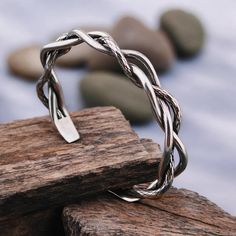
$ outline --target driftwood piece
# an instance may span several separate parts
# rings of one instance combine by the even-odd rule
[[[35,213],[32,213],[2,222],[0,224],[0,235],[7,236],[51,236],[53,235],[62,236],[64,235],[64,231],[63,226],[61,219],[62,211],[63,208],[59,207],[60,208],[52,208],[45,210],[41,210]],[[148,153],[154,157],[158,156],[159,152],[159,145],[154,143],[148,139],[140,139],[141,142]]]
[[[13,219],[0,223],[0,235],[9,236],[49,236],[53,235],[62,236],[64,235],[64,231],[61,219],[62,208],[58,207],[60,208],[55,208],[44,210],[29,214]],[[154,143],[150,140],[146,139],[141,139],[141,142],[148,153],[154,157],[158,156],[159,152],[159,145]]]
[[[150,156],[119,110],[111,107],[103,107],[83,110],[73,114],[73,120],[81,135],[81,140],[72,144],[68,144],[62,139],[53,126],[49,117],[37,118],[0,125],[0,201],[0,223],[4,224],[10,219],[18,218],[27,214],[41,211],[45,209],[59,207],[78,200],[78,199],[87,195],[97,193],[111,188],[128,187],[138,183],[152,180],[156,175],[156,171],[158,164],[158,158],[161,154],[160,150],[158,151],[156,157]]]
[[[91,199],[82,201],[78,204],[66,207],[63,211],[63,218],[65,231],[67,236],[83,236],[87,235],[94,236],[101,235],[105,236],[120,235],[136,236],[167,235],[207,235],[205,236],[214,235],[231,236],[236,235],[236,218],[226,213],[216,205],[205,198],[194,192],[188,190],[172,188],[163,196],[157,200],[146,200],[136,203],[127,203],[108,194],[101,195]]]

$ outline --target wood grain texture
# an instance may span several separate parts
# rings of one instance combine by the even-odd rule
[[[62,236],[64,235],[64,231],[61,219],[62,209],[61,207],[57,208],[51,208],[46,210],[42,210],[35,213],[26,214],[26,215],[0,223],[0,235],[7,236],[49,236],[53,235]],[[159,152],[159,145],[154,143],[148,139],[141,139],[140,141],[149,154],[156,158]]]
[[[37,118],[0,125],[0,141],[1,145],[0,150],[0,222],[34,212],[40,211],[44,209],[62,206],[75,201],[84,196],[104,191],[111,188],[128,187],[138,183],[149,181],[155,178],[159,159],[161,155],[160,149],[155,157],[150,156],[119,110],[111,107],[86,109],[73,114],[73,120],[81,135],[81,140],[72,144],[67,144],[60,136],[53,126],[48,117]]]
[[[198,194],[189,190],[172,188],[163,196],[157,200],[147,200],[136,203],[128,203],[112,196],[108,194],[101,195],[91,199],[64,208],[63,213],[64,228],[67,236],[96,236],[101,235],[105,236],[122,235],[134,236],[138,235],[142,236],[159,235],[186,235],[207,236],[212,235],[231,236],[236,235],[236,218],[226,213],[216,205]]]

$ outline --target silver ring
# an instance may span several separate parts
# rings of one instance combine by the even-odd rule
[[[82,43],[86,43],[93,48],[101,52],[112,56],[116,58],[126,76],[137,86],[145,90],[150,102],[154,117],[165,134],[163,156],[158,168],[158,174],[157,179],[152,182],[147,189],[136,186],[129,190],[115,191],[109,191],[117,196],[127,201],[131,202],[136,201],[142,198],[155,198],[162,194],[170,188],[173,182],[173,179],[184,171],[187,165],[188,159],[187,153],[184,145],[178,136],[181,122],[181,112],[177,100],[161,87],[160,82],[152,64],[147,57],[138,51],[130,50],[124,50],[120,49],[112,37],[108,34],[104,32],[96,31],[86,33],[80,30],[73,30],[62,35],[54,42],[44,46],[41,51],[41,62],[44,68],[44,72],[37,84],[37,93],[39,98],[48,109],[52,120],[60,134],[66,141],[70,143],[78,140],[80,136],[73,123],[65,106],[62,89],[59,81],[54,71],[53,67],[57,59],[70,51],[73,46],[78,45]],[[177,165],[174,164],[174,149],[178,150],[179,160]],[[44,88],[46,84],[48,87],[48,96],[45,95]],[[144,71],[138,67],[142,63]]]

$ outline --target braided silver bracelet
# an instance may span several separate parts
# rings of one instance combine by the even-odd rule
[[[86,33],[80,30],[72,30],[71,32],[63,34],[54,42],[47,45],[42,48],[40,58],[45,71],[37,83],[37,90],[38,96],[42,102],[48,109],[52,120],[62,137],[69,143],[73,142],[79,139],[80,137],[66,109],[61,86],[57,78],[53,68],[57,58],[69,52],[72,47],[84,42],[93,48],[101,52],[112,56],[116,58],[126,76],[137,86],[144,89],[149,99],[154,116],[157,122],[164,132],[164,147],[162,159],[158,167],[158,174],[157,179],[150,184],[147,188],[136,186],[129,190],[113,191],[109,191],[117,196],[127,201],[131,202],[136,201],[142,198],[156,198],[166,191],[171,187],[174,178],[183,172],[187,165],[188,158],[186,150],[178,135],[180,129],[181,119],[181,112],[177,100],[160,86],[160,82],[152,64],[147,57],[138,51],[130,50],[124,50],[120,49],[112,37],[108,34],[104,32],[96,31]],[[179,157],[178,163],[175,167],[174,160],[174,151],[175,147],[178,153]],[[48,98],[44,92],[44,86],[48,84]],[[137,66],[141,64],[144,70]]]

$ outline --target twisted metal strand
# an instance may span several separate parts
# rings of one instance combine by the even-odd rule
[[[174,128],[174,132],[176,129],[176,133],[178,133],[180,127],[181,119],[181,114],[179,106],[176,100],[169,94],[164,90],[160,88],[160,83],[153,67],[149,60],[143,55],[141,53],[129,50],[126,50],[124,54],[130,58],[138,60],[143,63],[145,67],[149,69],[149,73],[153,73],[150,76],[150,81],[152,78],[152,81],[156,86],[153,85],[153,89],[157,94],[161,95],[160,98],[165,98],[166,102],[172,107],[174,115],[174,120],[173,124]],[[188,163],[185,160],[187,159],[183,157],[186,156],[186,151],[182,148],[177,149],[179,152],[181,158],[179,163],[177,166],[176,170],[180,170],[180,166],[182,167]],[[114,51],[113,55],[121,55],[124,50],[121,51],[114,41],[112,44],[110,43],[106,43],[106,45],[115,45],[115,46],[109,48],[109,51],[113,52]],[[174,133],[173,135],[178,147],[184,147],[179,139],[177,139],[177,135]],[[99,34],[105,36],[103,40],[104,42],[108,40],[113,42],[113,39],[109,36],[103,33],[101,34],[102,33]],[[140,87],[144,87],[136,80],[134,80],[135,75],[133,73],[132,81],[136,81],[134,83]],[[159,106],[155,105],[151,107],[156,107],[155,111],[158,110],[158,107]],[[127,76],[130,77],[129,73],[126,73],[126,71],[124,71]],[[128,67],[126,64],[126,66],[121,68],[126,68]],[[122,59],[127,62],[125,63],[128,64],[127,60]],[[161,119],[162,121],[163,119],[164,118],[156,117]],[[175,176],[180,172],[176,172]],[[119,63],[121,60],[118,59]],[[163,103],[162,105],[162,110],[163,108]],[[160,110],[158,113],[160,114]],[[133,70],[128,70],[131,71]]]
[[[79,44],[83,42],[83,40],[92,47],[100,51],[117,57],[119,62],[124,70],[124,72],[137,86],[141,87],[140,83],[134,80],[134,76],[130,73],[131,69],[129,64],[124,55],[129,58],[142,62],[146,68],[150,69],[150,73],[153,84],[160,87],[160,83],[153,67],[149,60],[142,54],[138,52],[130,50],[123,50],[121,51],[114,41],[108,34],[101,32],[91,32],[87,34],[79,30],[74,30],[69,33],[63,35],[56,40],[63,40],[68,39],[65,41],[61,41],[53,43],[46,45],[42,50],[41,55],[41,59],[43,66],[45,63],[47,54],[49,55],[53,53],[55,54],[60,50],[70,50],[72,46]],[[39,93],[40,98],[47,101],[46,97],[43,93]],[[172,108],[173,106],[175,110],[180,110],[178,105],[174,104],[170,104]],[[102,44],[97,43],[98,40],[105,43],[105,45],[100,45]],[[111,44],[113,45],[107,48],[104,46]],[[47,75],[43,76],[48,79]],[[97,41],[93,40],[93,36]],[[119,58],[123,58],[120,61]],[[175,116],[176,118],[180,116]],[[124,54],[123,56],[122,51]],[[91,35],[91,37],[88,36]],[[74,37],[77,36],[77,38]],[[160,111],[159,114],[160,117]]]
[[[174,177],[183,172],[187,164],[187,154],[184,146],[178,136],[181,122],[181,112],[177,100],[166,91],[161,88],[160,82],[154,68],[148,58],[139,52],[131,50],[121,50],[111,36],[106,33],[97,31],[86,33],[80,30],[74,30],[61,36],[55,42],[47,45],[41,50],[41,61],[44,68],[44,73],[39,80],[37,86],[38,95],[43,104],[49,109],[52,119],[61,135],[68,141],[74,141],[79,138],[70,118],[65,106],[62,89],[54,71],[53,66],[57,58],[67,53],[74,46],[85,42],[93,48],[101,52],[112,56],[116,58],[126,76],[137,86],[145,90],[150,102],[153,113],[159,125],[163,130],[165,134],[163,156],[161,162],[158,168],[158,176],[156,180],[151,183],[147,189],[136,186],[131,190],[113,193],[125,200],[130,201],[135,201],[140,198],[149,197],[156,197],[168,190],[172,184]],[[179,155],[179,161],[175,168],[173,152],[175,148]],[[49,92],[47,97],[44,92],[44,87],[47,83]],[[142,65],[146,71],[140,69],[137,64]]]

